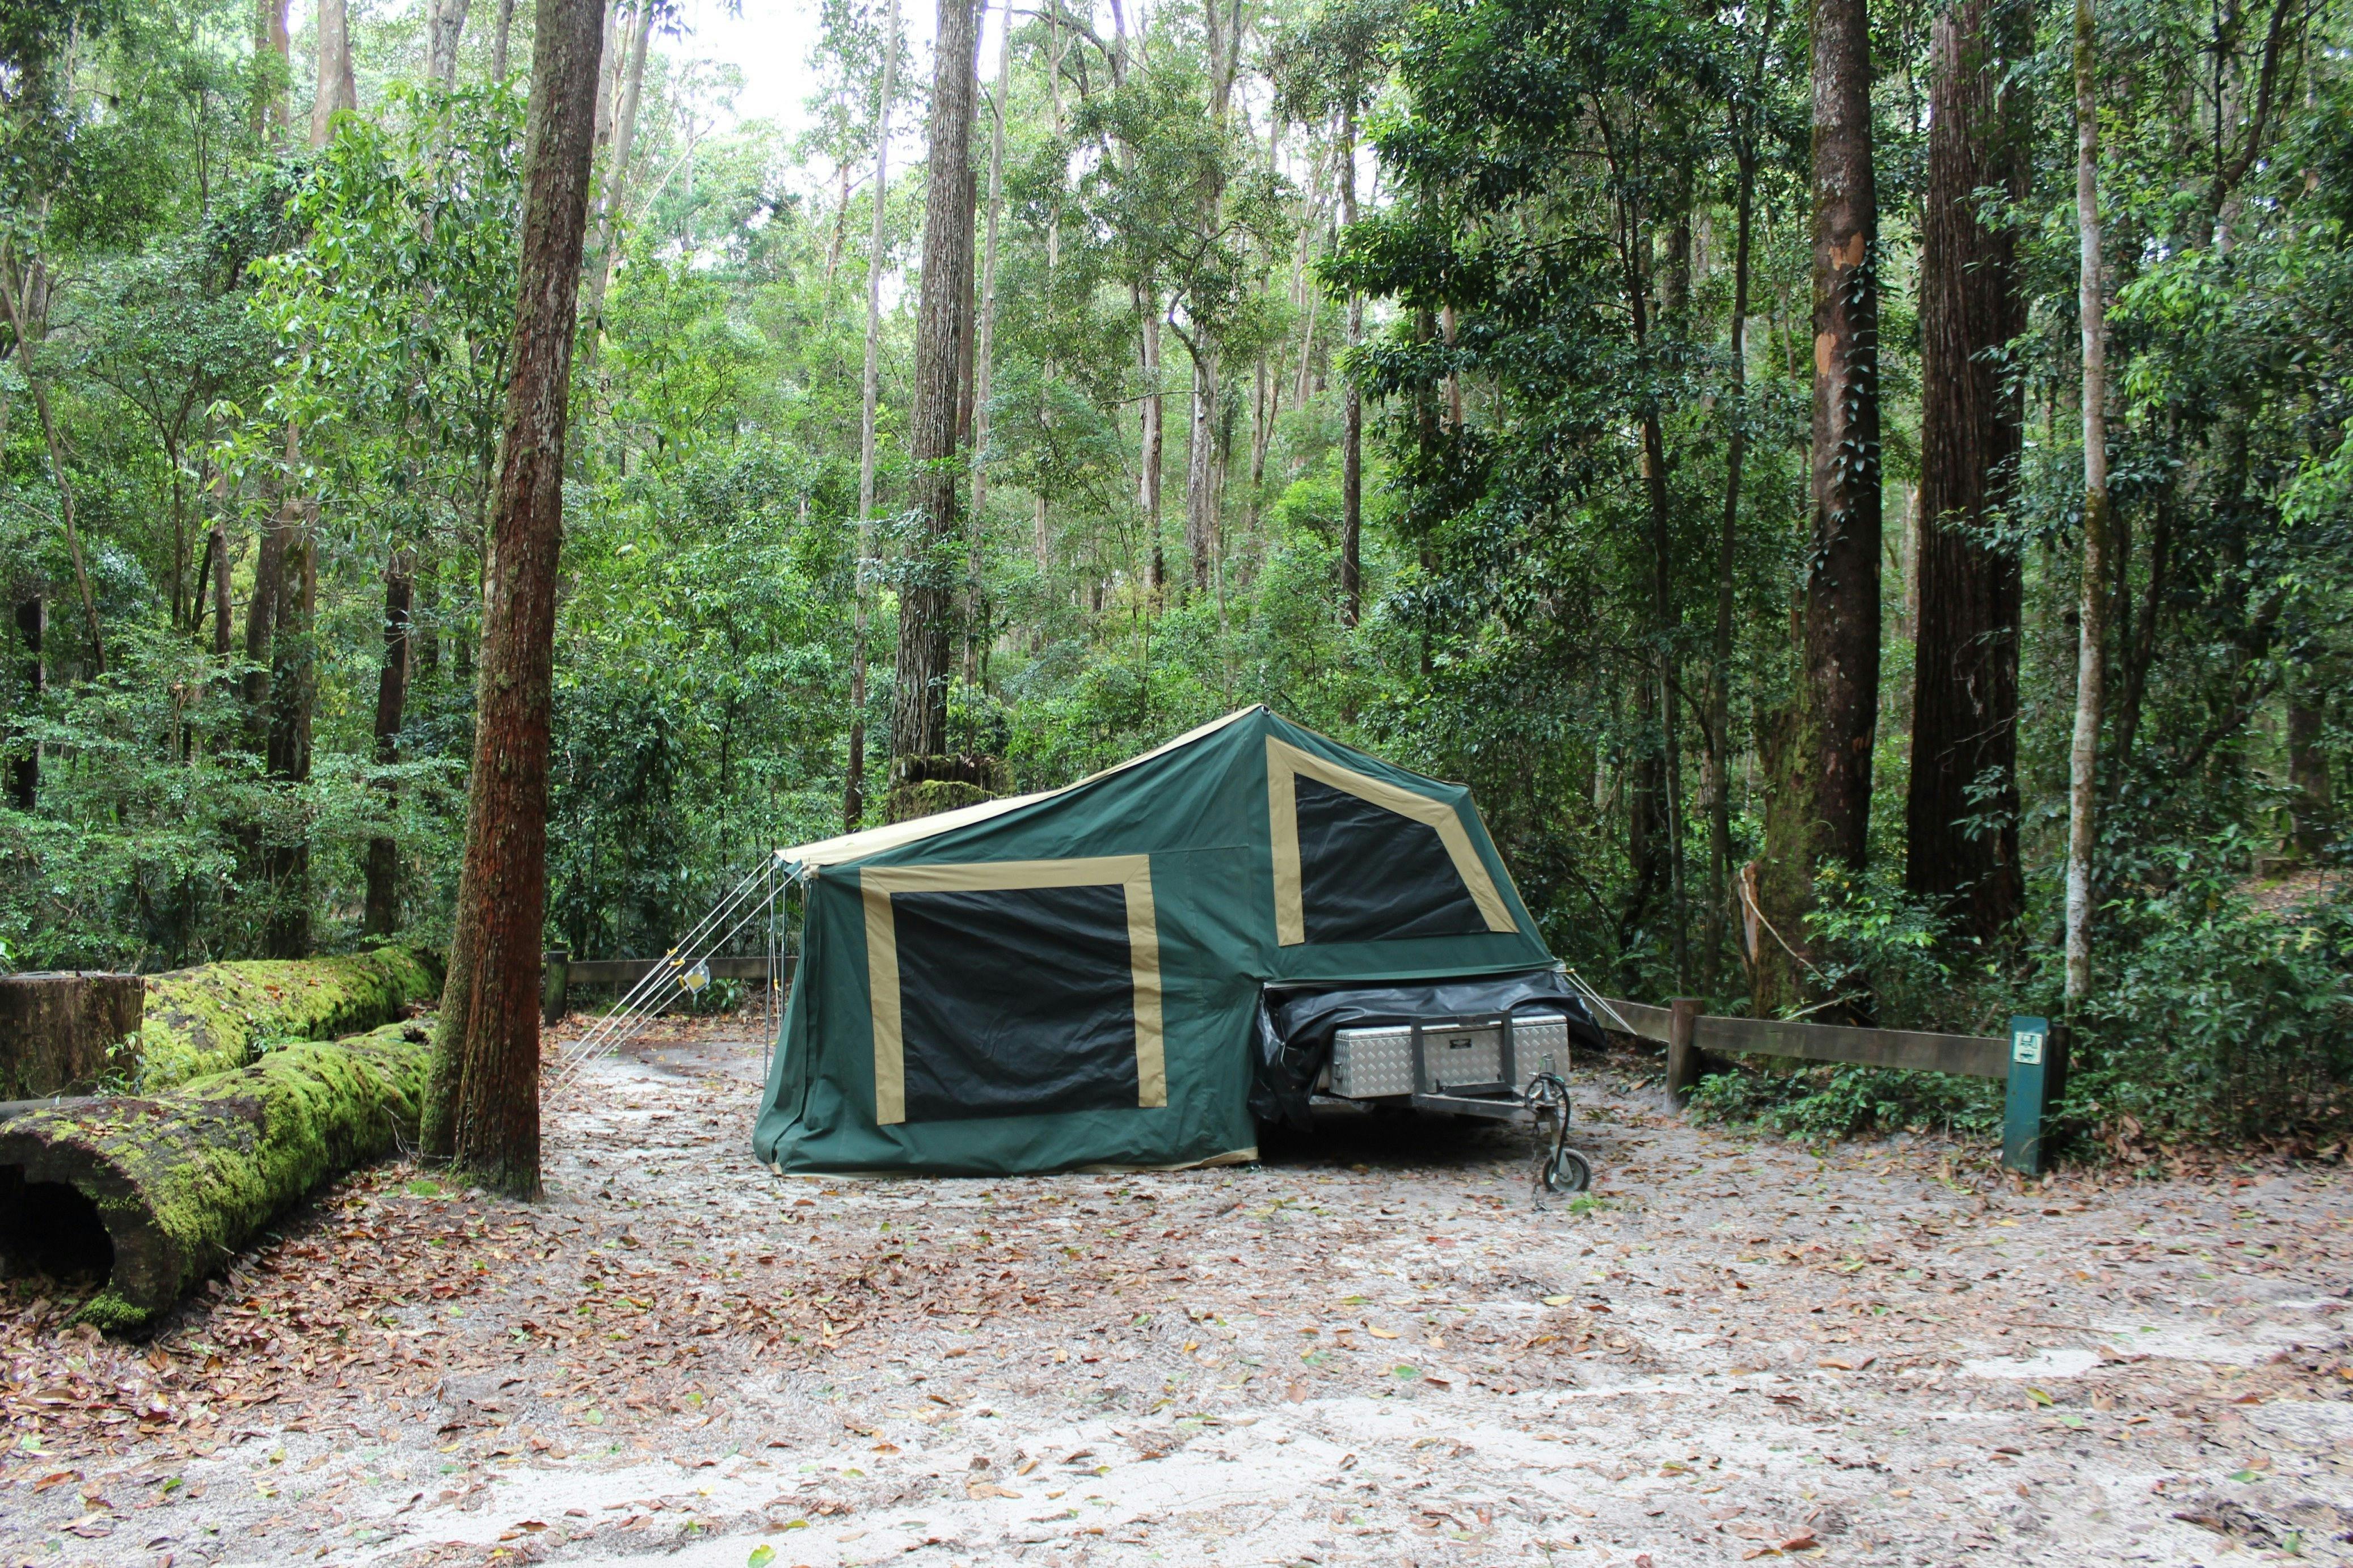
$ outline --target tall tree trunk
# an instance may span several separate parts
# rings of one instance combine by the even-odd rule
[[[596,351],[605,298],[617,268],[622,213],[628,191],[645,66],[655,9],[649,0],[638,0],[634,33],[628,40],[624,74],[612,132],[612,145],[599,196],[588,280],[589,296],[582,314],[592,329],[589,348],[592,361]]]
[[[1868,16],[1863,0],[1815,0],[1812,28],[1813,374],[1811,462],[1812,544],[1804,590],[1798,688],[1774,742],[1776,800],[1767,807],[1767,851],[1758,878],[1762,911],[1779,940],[1761,943],[1753,1000],[1759,1014],[1779,1011],[1799,994],[1808,945],[1805,925],[1816,866],[1831,861],[1860,870],[1866,858],[1880,659],[1881,473],[1876,200],[1873,159]]]
[[[2012,229],[1980,219],[1978,192],[1990,186],[2023,197],[2025,136],[2014,94],[2001,89],[2003,68],[2025,43],[1991,0],[1961,0],[1933,21],[1931,107],[1921,264],[1922,418],[1915,682],[1907,818],[1906,888],[1956,908],[1965,929],[1985,942],[1998,939],[2017,918],[2024,896],[2018,852],[2016,763],[2021,566],[2016,555],[1976,538],[2013,494],[2022,440],[2022,404],[1997,356],[2026,322]],[[2000,825],[1988,833],[1968,821],[1991,815]]]
[[[844,806],[845,831],[855,831],[863,821],[870,606],[868,593],[873,542],[883,249],[886,238],[889,142],[899,33],[898,0],[889,0],[881,79],[878,96],[872,216],[867,273],[867,301],[862,381],[861,434],[849,727]]]
[[[930,132],[928,182],[910,435],[914,510],[922,521],[913,560],[902,586],[892,731],[893,784],[915,782],[918,759],[941,757],[947,750],[947,705],[955,606],[955,544],[962,524],[962,474],[957,458],[960,338],[968,302],[974,191],[969,166],[976,39],[974,0],[939,0]]]
[[[37,805],[42,757],[39,741],[23,738],[23,716],[37,709],[47,689],[45,648],[47,622],[47,596],[36,592],[16,603],[15,621],[22,646],[24,684],[16,726],[24,751],[9,762],[8,798],[13,810],[31,814]]]
[[[312,147],[322,147],[332,138],[332,119],[337,112],[356,110],[357,104],[349,33],[347,0],[318,0],[316,38],[317,62],[316,83],[310,138]]]
[[[529,1198],[539,1195],[539,989],[545,897],[545,845],[553,652],[568,398],[590,182],[595,86],[599,73],[604,0],[542,0],[536,19],[528,129],[524,230],[484,617],[466,847],[422,1139],[428,1153],[449,1159],[494,1189]]]
[[[407,559],[396,550],[386,565],[384,646],[374,724],[375,762],[385,767],[398,761],[398,738],[403,723],[412,661],[408,632],[412,606],[413,573]],[[365,859],[365,895],[363,933],[386,937],[400,928],[397,843],[387,835],[370,838]],[[397,797],[389,786],[385,791],[387,806]]]
[[[210,546],[216,565],[213,587],[214,602],[214,619],[212,652],[216,660],[227,660],[231,649],[231,622],[232,605],[229,575],[231,568],[226,519],[217,513],[210,528]],[[226,490],[225,477],[221,487]]]
[[[976,688],[982,682],[981,654],[987,634],[988,615],[983,586],[987,477],[987,461],[991,428],[990,408],[1000,219],[1003,205],[1006,107],[1010,80],[1011,37],[1014,22],[1010,0],[1007,2],[992,107],[987,226],[976,331],[976,364],[973,402],[971,534],[967,567],[971,598],[965,616],[965,679]]]
[[[1192,377],[1187,454],[1186,534],[1192,590],[1201,593],[1208,586],[1217,519],[1218,499],[1213,479],[1215,413],[1219,395],[1217,352],[1204,330],[1195,323],[1196,339],[1187,340],[1192,363]]]
[[[1051,133],[1058,144],[1063,133],[1061,83],[1063,47],[1059,3],[1048,10],[1048,79]],[[1062,183],[1068,173],[1058,171],[1053,201],[1047,216],[1045,241],[1046,268],[1044,307],[1049,324],[1052,322],[1060,265],[1060,216]],[[1046,490],[1041,479],[1034,498],[1033,543],[1038,572],[1041,581],[1050,575],[1054,563],[1054,552]],[[1058,363],[1050,352],[1042,363],[1039,388],[1039,417],[1041,431],[1050,432],[1054,426],[1051,393],[1059,375]]]
[[[427,20],[427,75],[429,80],[446,89],[455,86],[459,46],[470,0],[428,0]]]
[[[1142,325],[1142,359],[1145,393],[1139,403],[1140,443],[1140,500],[1149,549],[1146,583],[1155,595],[1166,586],[1165,555],[1162,536],[1162,483],[1165,435],[1165,408],[1161,389],[1161,320],[1157,293],[1138,292],[1139,309],[1149,304]]]
[[[2079,309],[2083,365],[2081,395],[2084,488],[2076,702],[2070,752],[2070,814],[2066,859],[2064,934],[2064,1002],[2070,1022],[2091,990],[2092,859],[2096,838],[2097,771],[2105,671],[2105,638],[2109,589],[2109,513],[2105,406],[2105,320],[2098,191],[2098,147],[2095,29],[2093,0],[2074,0],[2073,58],[2077,144],[2076,195],[2079,232]]]
[[[1731,126],[1736,168],[1736,226],[1727,418],[1725,496],[1717,542],[1702,789],[1709,837],[1708,910],[1703,924],[1701,989],[1709,995],[1716,994],[1730,910],[1732,843],[1730,826],[1730,705],[1738,531],[1748,420],[1746,395],[1746,326],[1749,312],[1756,172],[1757,166],[1757,118],[1762,79],[1773,39],[1775,7],[1768,4],[1763,19],[1746,100],[1734,108]]]
[[[1353,628],[1361,618],[1363,593],[1361,559],[1363,412],[1361,394],[1353,370],[1345,379],[1343,391],[1341,588],[1343,625]],[[1354,226],[1357,216],[1356,168],[1356,110],[1353,83],[1342,106],[1341,140],[1337,152],[1342,228]],[[1346,306],[1345,344],[1352,350],[1362,342],[1363,297],[1351,290]]]
[[[309,782],[317,685],[315,624],[317,571],[314,520],[290,471],[286,498],[281,506],[282,559],[270,645],[266,772],[281,794],[290,794]],[[311,950],[311,894],[307,835],[272,841],[265,849],[263,864],[272,900],[264,931],[264,948],[270,958],[308,958]],[[288,453],[290,470],[299,456],[290,424]]]
[[[492,39],[491,68],[491,80],[502,83],[507,78],[512,26],[517,0],[499,0],[498,17]]]
[[[280,140],[286,134],[290,120],[288,95],[290,85],[290,38],[287,16],[288,0],[257,0],[254,42],[254,96],[251,107],[251,127],[257,139]]]

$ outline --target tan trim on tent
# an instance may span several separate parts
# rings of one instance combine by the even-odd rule
[[[1152,750],[1100,771],[1060,789],[1002,798],[779,850],[778,859],[812,868],[854,861],[991,819],[1084,786],[1178,750],[1249,716],[1263,705],[1253,705],[1198,726]]]
[[[904,1054],[899,965],[891,897],[898,892],[1008,890],[1082,886],[1119,886],[1124,893],[1134,996],[1139,1108],[1163,1107],[1167,1103],[1159,956],[1148,855],[866,868],[860,874],[866,928],[878,1125],[904,1122]]]
[[[1475,848],[1455,806],[1351,770],[1269,735],[1267,741],[1270,832],[1272,849],[1275,917],[1280,946],[1305,943],[1301,856],[1297,826],[1295,777],[1302,774],[1434,828],[1491,931],[1517,932],[1518,925]]]

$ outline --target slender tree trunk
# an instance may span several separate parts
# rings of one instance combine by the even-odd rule
[[[427,21],[427,73],[428,79],[448,89],[455,85],[460,40],[470,0],[428,0]]]
[[[889,0],[882,71],[877,104],[873,206],[867,273],[867,301],[862,381],[861,437],[852,657],[850,715],[844,805],[845,831],[856,831],[864,818],[865,744],[870,609],[868,592],[873,544],[883,250],[886,239],[889,143],[899,32],[898,0]]]
[[[310,142],[314,148],[325,146],[332,135],[332,120],[337,112],[356,110],[357,104],[348,25],[347,0],[318,0],[316,37],[317,69]]]
[[[398,762],[398,737],[403,725],[411,667],[409,631],[413,590],[413,572],[406,559],[396,550],[386,564],[383,660],[381,664],[374,727],[375,763],[385,767]],[[386,937],[401,927],[397,843],[391,837],[372,837],[366,851],[363,934]],[[397,797],[389,786],[385,791],[387,806]]]
[[[1147,583],[1155,595],[1166,589],[1166,574],[1162,531],[1162,479],[1165,435],[1161,355],[1161,319],[1156,293],[1139,293],[1140,307],[1148,303],[1142,331],[1142,362],[1145,392],[1139,404],[1141,464],[1140,498],[1149,547]]]
[[[603,0],[542,0],[536,19],[528,130],[524,227],[484,621],[466,847],[423,1134],[427,1152],[452,1160],[492,1188],[528,1198],[539,1195],[539,989],[545,897],[545,842],[553,653],[568,399],[590,182],[593,110],[603,33]]]
[[[1730,910],[1732,843],[1730,826],[1730,696],[1736,583],[1737,542],[1748,421],[1746,395],[1746,326],[1749,312],[1757,149],[1756,107],[1773,35],[1773,7],[1768,5],[1759,35],[1747,100],[1734,110],[1732,132],[1736,168],[1736,227],[1727,415],[1725,499],[1718,534],[1702,789],[1709,832],[1708,910],[1703,924],[1701,990],[1716,994]]]
[[[281,506],[282,559],[270,645],[268,732],[265,758],[267,775],[283,795],[298,790],[309,782],[317,682],[315,625],[317,573],[314,521],[290,472],[287,497]],[[262,863],[272,898],[264,932],[265,952],[275,959],[306,958],[311,952],[311,893],[307,836],[276,839],[266,847]],[[290,424],[288,448],[290,470],[299,455]]]
[[[23,716],[38,709],[47,690],[46,641],[47,624],[47,597],[37,592],[16,603],[15,618],[16,630],[22,644],[24,686],[17,726],[21,736]],[[28,815],[37,809],[43,752],[37,740],[19,740],[24,750],[8,763],[8,796],[12,809]]]
[[[1361,393],[1353,372],[1343,382],[1341,591],[1343,625],[1353,628],[1361,618],[1363,593],[1361,560],[1363,413]],[[1356,224],[1357,214],[1356,167],[1356,121],[1353,85],[1342,108],[1341,141],[1337,154],[1341,208],[1340,220],[1344,229]],[[1352,289],[1346,306],[1345,344],[1352,350],[1362,342],[1363,300]]]
[[[213,584],[214,614],[212,653],[216,660],[227,660],[231,649],[231,621],[232,608],[228,542],[225,517],[216,514],[210,529],[210,546],[216,567]],[[224,477],[221,482],[225,490],[227,483]]]
[[[2066,861],[2064,936],[2064,1001],[2071,1023],[2091,987],[2092,860],[2096,838],[2097,771],[2105,671],[2110,529],[2105,408],[2105,312],[2098,196],[2098,146],[2095,29],[2093,0],[2075,0],[2073,49],[2077,152],[2076,193],[2079,232],[2079,307],[2083,365],[2081,403],[2084,490],[2076,703],[2070,752],[2070,814]]]
[[[1197,342],[1187,341],[1193,367],[1187,455],[1186,537],[1193,591],[1205,591],[1208,585],[1217,518],[1217,494],[1213,479],[1215,413],[1219,395],[1217,352],[1205,331],[1196,322]]]
[[[1061,83],[1063,48],[1059,2],[1048,9],[1048,79],[1051,132],[1058,144],[1063,133]],[[1068,174],[1066,169],[1058,172],[1053,202],[1047,216],[1045,241],[1046,277],[1044,308],[1050,325],[1059,285],[1061,185]],[[1055,550],[1043,480],[1034,497],[1034,550],[1038,572],[1042,581],[1052,574]],[[1050,353],[1041,367],[1039,415],[1040,430],[1050,433],[1054,425],[1051,392],[1059,378],[1059,363]]]
[[[611,151],[599,200],[588,285],[589,296],[582,315],[594,330],[601,326],[604,301],[617,268],[623,209],[628,188],[644,72],[655,8],[649,0],[638,0],[634,32],[628,42],[625,70],[613,127]],[[600,334],[592,331],[589,351],[593,359]]]
[[[1003,205],[1006,108],[1010,81],[1011,37],[1014,22],[1011,0],[1007,1],[992,108],[987,226],[976,333],[972,481],[972,518],[967,573],[972,595],[966,614],[966,682],[977,688],[982,679],[981,652],[986,644],[988,618],[983,586],[988,447],[991,431],[990,406],[997,296],[999,227]]]
[[[498,18],[493,35],[491,67],[491,80],[502,83],[507,78],[513,21],[517,0],[499,0]]]
[[[1980,534],[2013,492],[2022,440],[2022,405],[1998,357],[2026,323],[2013,233],[2006,224],[1989,225],[1978,216],[1979,191],[1989,186],[2024,195],[2024,129],[2000,80],[2021,39],[1996,37],[1995,0],[1962,0],[1933,21],[1931,110],[1921,265],[1922,419],[1915,686],[1907,816],[1906,888],[1957,908],[1965,929],[1985,942],[1998,939],[2016,919],[2024,895],[2018,852],[2016,760],[2021,566],[2014,552],[1986,545]],[[1989,816],[2000,825],[1989,833],[1968,820]]]
[[[930,136],[928,183],[910,436],[914,510],[922,520],[913,562],[902,586],[892,728],[893,785],[915,782],[920,759],[941,757],[947,750],[947,705],[955,606],[955,581],[963,485],[957,442],[961,327],[968,306],[974,190],[969,167],[976,37],[973,0],[939,0]]]
[[[288,94],[290,85],[290,39],[287,16],[288,0],[256,0],[254,51],[255,90],[251,110],[251,125],[257,140],[282,140],[290,122]]]
[[[1775,790],[1767,813],[1767,850],[1758,880],[1762,911],[1779,937],[1761,943],[1753,1000],[1759,1014],[1782,1010],[1802,989],[1802,963],[1781,946],[1809,952],[1805,923],[1816,866],[1833,861],[1860,871],[1866,858],[1880,660],[1881,478],[1875,181],[1873,165],[1868,16],[1862,0],[1814,0],[1812,30],[1813,375],[1811,462],[1812,542],[1804,590],[1798,689],[1774,739]]]

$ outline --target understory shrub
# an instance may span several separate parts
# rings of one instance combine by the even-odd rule
[[[1785,1136],[1817,1143],[1862,1133],[1907,1130],[1973,1137],[1998,1135],[2002,1117],[2003,1086],[1996,1081],[1940,1073],[1897,1070],[1862,1066],[1806,1066],[1785,1069],[1736,1066],[1704,1078],[1694,1091],[1690,1109],[1700,1120],[1763,1125]]]
[[[2109,910],[2118,957],[2098,981],[2076,1037],[2066,1107],[2070,1119],[2120,1150],[2140,1140],[2316,1140],[2345,1131],[2353,1117],[2353,901],[2341,878],[2292,892],[2250,886],[2235,874],[2232,858],[2205,846],[2183,848],[2167,884],[2116,901]]]

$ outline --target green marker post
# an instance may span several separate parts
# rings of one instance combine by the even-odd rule
[[[2042,1175],[2046,1164],[2044,1135],[2052,1110],[2064,1089],[2066,1046],[2063,1034],[2052,1028],[2046,1017],[2013,1016],[2010,1021],[2010,1051],[2008,1062],[2003,1162],[2007,1168],[2031,1177]]]

